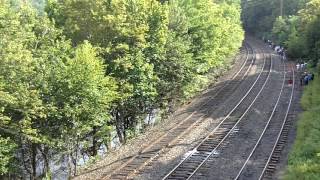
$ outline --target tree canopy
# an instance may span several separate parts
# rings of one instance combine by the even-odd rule
[[[57,159],[67,163],[70,175],[76,173],[77,163],[81,153],[90,156],[96,156],[101,148],[106,147],[109,151],[114,131],[122,144],[136,131],[137,125],[156,109],[160,110],[160,116],[171,112],[174,107],[203,89],[208,83],[208,74],[219,70],[228,65],[227,59],[238,51],[244,37],[240,17],[240,1],[182,0],[159,1],[153,0],[95,0],[56,0],[40,1],[26,1],[0,0],[0,144],[0,174],[4,177],[34,177],[45,176],[50,177],[53,169],[50,164]],[[39,166],[44,171],[39,172]]]
[[[1,174],[8,172],[8,166],[16,162],[16,173],[23,175],[23,170],[29,172],[29,176],[36,176],[36,156],[40,151],[46,161],[49,157],[49,154],[55,151],[66,151],[75,147],[65,147],[71,140],[75,142],[87,136],[94,128],[107,129],[103,126],[109,126],[110,114],[107,110],[112,106],[111,104],[118,96],[116,91],[116,84],[113,78],[105,75],[103,62],[97,54],[97,49],[87,42],[81,44],[74,48],[62,35],[60,31],[45,17],[41,17],[29,6],[22,6],[18,9],[10,8],[9,1],[3,1],[0,6],[0,32],[2,39],[0,43],[0,101],[1,107],[0,111],[1,143],[0,155],[10,154],[2,159],[5,163],[1,163]],[[3,142],[8,145],[2,146]]]
[[[318,31],[320,19],[319,20],[320,0],[296,0],[288,2],[284,0],[283,16],[280,17],[279,1],[272,0],[268,0],[262,2],[242,1],[242,5],[244,10],[243,14],[243,18],[246,30],[264,38],[272,39],[274,42],[287,48],[289,56],[299,59],[303,59],[303,61],[310,61],[314,67],[319,61],[319,41],[320,39]]]

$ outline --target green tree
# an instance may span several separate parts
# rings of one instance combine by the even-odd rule
[[[58,149],[66,154],[76,162],[77,158],[77,152],[80,146],[90,148],[89,154],[96,155],[100,145],[106,142],[110,129],[110,115],[107,110],[111,108],[111,104],[117,97],[116,88],[116,84],[113,78],[105,76],[102,60],[97,57],[96,49],[86,42],[80,45],[75,49],[73,57],[65,59],[59,59],[54,62],[52,58],[48,64],[52,65],[47,71],[48,90],[43,92],[43,96],[48,98],[46,100],[50,112],[43,127],[48,129],[42,128],[44,134],[48,135],[53,141]],[[46,131],[51,133],[46,134]]]
[[[158,78],[154,72],[154,64],[160,60],[163,55],[163,50],[165,37],[161,37],[165,34],[165,25],[161,21],[167,19],[164,10],[157,1],[131,1],[127,0],[105,1],[76,1],[71,0],[55,2],[50,5],[54,9],[48,9],[49,14],[55,19],[59,20],[59,25],[64,27],[66,35],[72,39],[75,44],[84,40],[88,40],[95,45],[101,47],[102,56],[107,64],[106,72],[117,79],[119,86],[118,92],[122,98],[118,101],[117,105],[114,109],[114,122],[121,142],[124,142],[126,138],[126,131],[136,124],[138,116],[148,110],[157,95],[155,84]],[[83,18],[79,18],[80,13]]]
[[[16,144],[9,138],[2,138],[0,135],[0,177],[5,174],[13,170],[10,168],[13,168],[12,163],[14,158],[14,154],[16,146]]]
[[[290,26],[287,23],[285,18],[279,17],[279,19],[278,17],[273,25],[272,33],[276,40],[275,43],[283,46],[286,41],[288,40],[288,36],[290,32],[289,31]]]
[[[2,39],[0,43],[0,125],[1,147],[0,151],[6,164],[1,168],[5,171],[8,163],[16,167],[17,172],[7,172],[15,175],[33,178],[37,176],[37,168],[39,157],[44,161],[44,170],[50,175],[49,166],[52,154],[57,154],[71,156],[75,160],[80,147],[90,147],[93,155],[97,152],[99,145],[105,142],[110,131],[110,110],[112,103],[118,96],[116,92],[116,83],[114,79],[105,75],[103,61],[98,57],[96,48],[86,42],[73,49],[69,41],[64,40],[60,30],[56,29],[52,23],[44,16],[40,16],[26,4],[13,8],[7,0],[0,4],[0,32]],[[14,161],[9,151],[14,153],[18,161]],[[7,149],[2,148],[4,144],[8,144]]]
[[[273,26],[276,20],[280,15],[280,1],[278,0],[251,1],[248,0],[242,0],[242,8],[243,10],[242,14],[242,18],[246,31],[254,34],[260,37],[265,36],[270,36]],[[294,15],[302,8],[303,8],[306,1],[304,0],[283,0],[283,15],[286,16]]]
[[[243,36],[240,19],[240,9],[239,2],[224,2],[214,3],[208,0],[198,1],[192,1],[176,0],[168,2],[151,0],[136,1],[128,0],[122,0],[108,1],[104,0],[94,1],[83,0],[79,1],[72,0],[58,1],[50,1],[47,7],[47,11],[51,19],[56,22],[58,26],[64,29],[64,34],[71,39],[74,45],[86,39],[100,48],[101,55],[105,61],[107,74],[117,79],[120,96],[113,111],[114,124],[121,142],[125,142],[127,131],[134,128],[138,121],[149,112],[158,107],[165,109],[168,103],[172,103],[181,97],[190,97],[203,86],[193,87],[194,82],[201,81],[207,81],[205,75],[210,69],[221,67],[225,58],[235,52],[241,43]],[[179,12],[174,15],[169,11]]]

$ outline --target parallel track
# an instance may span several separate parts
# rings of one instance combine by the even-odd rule
[[[293,119],[294,121],[294,116],[290,115],[289,113],[292,106],[292,103],[294,95],[295,80],[294,71],[292,67],[293,77],[293,81],[291,95],[289,103],[284,120],[284,121],[282,125],[272,150],[267,161],[259,178],[259,180],[272,178],[273,173],[276,169],[276,165],[280,158],[282,150],[283,149],[288,136],[289,131],[292,125]],[[297,103],[299,102],[294,102]]]
[[[264,63],[263,70],[259,75],[255,82],[245,96],[241,100],[234,108],[206,138],[195,148],[193,153],[188,156],[175,167],[170,173],[166,175],[163,179],[188,179],[192,177],[197,171],[208,159],[211,155],[215,154],[216,150],[233,131],[254,103],[264,88],[269,78],[272,65],[272,56],[269,60],[264,59]],[[240,117],[235,120],[234,117]],[[254,92],[258,90],[260,92]],[[250,94],[252,96],[247,96]]]
[[[198,123],[205,117],[205,113],[201,114],[200,116],[195,113],[199,111],[196,111],[195,111],[183,120],[177,124],[174,128],[169,130],[169,132],[160,137],[159,137],[157,141],[143,148],[139,155],[134,156],[125,162],[113,172],[109,174],[105,174],[101,179],[124,179],[132,177],[136,173],[140,171],[149,163],[153,160],[160,154],[169,147],[177,142],[179,138],[188,132]],[[199,109],[200,112],[211,112],[207,109],[213,107],[211,106],[216,106],[220,103],[227,97],[234,92],[234,89],[246,78],[249,71],[255,61],[255,57],[249,58],[250,53],[254,54],[253,49],[248,45],[246,45],[246,49],[247,53],[245,57],[246,58],[244,62],[239,70],[231,79],[233,81],[229,81],[222,86],[215,90],[214,95],[208,99],[205,103],[203,103]],[[196,121],[193,119],[197,119]]]
[[[266,168],[260,168],[269,163],[270,165],[269,169],[271,170],[276,165],[273,163],[276,163],[275,159],[279,159],[277,158],[280,157],[280,154],[276,154],[273,158],[269,157],[268,153],[265,153],[265,151],[268,151],[268,147],[273,147],[273,143],[279,141],[280,133],[287,133],[289,126],[285,126],[288,114],[290,109],[293,96],[294,84],[294,72],[292,68],[291,71],[292,75],[286,78],[286,73],[284,73],[284,76],[282,87],[276,103],[266,125],[265,126],[260,136],[252,150],[242,166],[240,170],[234,179],[261,179],[262,175],[261,174],[259,178],[259,171],[263,174]],[[282,123],[275,114],[278,113],[278,116],[280,116],[282,112],[281,106],[284,106],[284,104],[288,105],[286,111],[285,109],[283,121]],[[293,79],[293,83],[292,86],[285,86],[285,84],[289,79]],[[279,132],[278,138],[275,141],[274,136],[275,132]],[[275,152],[279,153],[278,148],[274,148],[271,152],[275,151]],[[281,141],[280,145],[282,146],[284,141]],[[286,92],[286,89],[291,90],[291,91]],[[284,72],[286,71],[284,65]],[[288,98],[289,102],[286,104]],[[258,177],[255,177],[256,174]]]

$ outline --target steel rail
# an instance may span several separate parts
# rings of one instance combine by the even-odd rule
[[[202,145],[209,137],[210,136],[219,129],[219,128],[226,120],[226,119],[230,117],[230,116],[239,106],[249,94],[255,86],[264,71],[264,69],[266,62],[266,58],[264,58],[264,63],[262,69],[257,78],[248,91],[237,104],[227,115],[218,125],[215,129],[200,142],[194,149],[196,149]],[[220,142],[210,153],[207,157],[194,171],[188,178],[188,179],[194,175],[194,174],[203,164],[209,158],[225,139],[232,131],[236,126],[239,123],[236,123],[233,127],[228,133]],[[190,154],[183,160],[177,165],[175,166],[173,170],[171,170],[163,179],[162,177],[163,180],[168,178],[175,170],[189,158],[193,155],[193,154],[194,153]],[[264,84],[259,92],[251,104],[249,108],[248,107],[246,111],[244,114],[249,110],[255,101],[262,91],[267,82],[269,78],[271,69],[270,67],[267,79],[266,79]],[[272,67],[272,56],[271,58],[271,67]],[[238,121],[243,118],[243,116],[241,116]]]
[[[157,143],[167,135],[167,133],[165,133],[156,140],[156,141],[149,145],[143,148],[143,150],[139,152],[140,153],[132,157],[119,167],[106,176],[104,176],[101,178],[99,179],[107,179],[111,177],[114,173],[116,176],[116,173],[125,167],[136,158],[138,158],[140,154],[146,151],[155,144]],[[241,72],[246,66],[246,65],[248,62],[250,53],[252,53],[250,51],[254,52],[251,46],[247,43],[246,44],[248,45],[245,45],[246,51],[246,55],[245,59],[240,68],[235,75],[232,76],[231,80],[234,80]],[[209,103],[213,99],[217,96],[229,85],[231,81],[228,81],[228,82],[218,89],[214,96],[210,97],[205,103],[201,104],[200,109]],[[175,130],[193,116],[197,111],[198,110],[195,110],[188,116],[179,123],[174,127],[168,130],[169,131]],[[251,61],[247,71],[244,74],[241,78],[242,79],[244,79],[246,76],[249,69],[253,66],[255,59],[256,58],[251,58]],[[204,115],[200,117],[199,120],[194,123],[194,124],[200,121],[204,116]],[[129,173],[129,175],[127,177],[131,176],[132,173]],[[133,174],[136,173],[136,170],[134,170]],[[142,169],[139,167],[135,168],[138,169]],[[189,128],[185,130],[186,132]],[[169,144],[172,144],[170,141]],[[172,142],[174,141],[173,139]]]
[[[278,144],[282,133],[285,125],[287,121],[287,119],[292,103],[294,93],[295,81],[295,77],[293,67],[291,67],[291,70],[293,74],[293,81],[292,85],[291,96],[289,102],[289,103],[284,120],[283,124],[282,125],[279,133],[277,137],[277,139],[270,154],[266,164],[259,178],[259,180],[261,180],[263,177],[270,161],[277,145]]]
[[[195,174],[208,159],[213,155],[216,150],[224,141],[233,131],[237,126],[243,118],[251,108],[260,95],[261,93],[264,89],[268,81],[270,76],[270,72],[272,71],[272,56],[270,56],[271,60],[271,67],[268,76],[259,92],[256,96],[255,98],[247,109],[230,130],[224,137],[220,142],[210,153],[207,157],[196,169],[187,179],[188,180]]]
[[[246,59],[242,65],[240,69],[231,79],[232,80],[236,78],[236,76],[238,76],[243,68],[244,68],[249,57],[249,53],[246,53]],[[250,64],[248,69],[244,75],[243,75],[242,79],[245,77],[248,71],[253,64],[254,62],[253,58],[254,59],[253,57],[251,63],[252,64]],[[249,47],[250,46],[247,42],[248,45],[245,45]],[[227,82],[227,83],[231,83],[229,82],[231,81]]]
[[[268,121],[259,138],[253,149],[250,153],[248,157],[243,165],[235,178],[234,178],[235,180],[239,178],[243,171],[253,154],[260,143],[262,138],[264,135],[272,119],[280,101],[284,88],[285,83],[286,79],[286,72],[285,63],[281,62],[285,65],[284,66],[283,70],[284,72],[282,86],[278,97],[275,105],[274,106],[273,110],[270,116],[269,117]]]
[[[241,79],[243,80],[249,72],[254,63],[254,60],[252,60],[252,61],[249,67]],[[254,54],[253,48],[252,50],[252,54]],[[239,70],[238,75],[240,72]],[[243,67],[245,65],[244,63]],[[251,58],[253,59],[255,58]],[[248,58],[248,57],[247,56],[247,58]],[[233,79],[234,79],[234,78],[233,77]]]
[[[168,143],[168,145],[158,150],[160,151],[157,152],[161,153],[165,148],[170,146],[176,142],[176,141],[190,130],[206,116],[204,115],[202,115],[198,120],[194,122],[187,128],[183,131],[178,136]],[[204,107],[207,104],[213,99],[217,96],[218,96],[220,92],[222,92],[223,89],[229,85],[231,81],[229,81],[221,87],[219,89],[215,94],[215,95],[211,97],[203,104],[202,104],[200,108]],[[141,170],[144,166],[154,159],[158,154],[152,157],[151,156],[148,162],[143,164],[135,169],[134,172],[129,173],[127,176],[127,177],[131,177],[136,173]],[[246,54],[246,59],[242,65],[240,69],[231,79],[232,80],[233,80],[239,75],[242,70],[246,65],[248,61],[249,53]],[[243,75],[241,78],[242,80],[246,78],[247,76],[247,74],[253,65],[255,60],[255,58],[251,58],[251,62],[247,70]],[[147,149],[153,146],[153,145],[161,140],[162,136],[159,138],[153,143],[146,148],[144,150],[142,153],[146,151],[147,151]],[[187,119],[185,119],[174,128],[172,129],[176,129],[184,123]],[[195,113],[198,111],[194,111],[190,116],[190,117]],[[251,47],[252,52],[254,52],[252,49]],[[248,43],[248,47],[250,46]],[[162,135],[165,136],[166,134]],[[135,156],[138,157],[138,156],[139,155]]]

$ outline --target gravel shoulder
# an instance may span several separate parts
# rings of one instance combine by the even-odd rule
[[[300,104],[300,100],[302,95],[303,88],[298,84],[300,83],[298,79],[297,77],[296,81],[295,93],[294,100],[295,104],[294,104],[292,113],[294,114],[295,118],[293,122],[293,126],[292,127],[289,131],[288,135],[288,139],[283,150],[282,151],[281,157],[277,165],[277,169],[273,177],[274,180],[278,180],[283,179],[288,163],[288,157],[291,149],[295,141],[297,130],[297,123],[299,114],[303,112],[302,111]],[[292,65],[290,66],[295,66],[294,62],[288,62]],[[296,78],[297,76],[298,75],[296,72]]]

